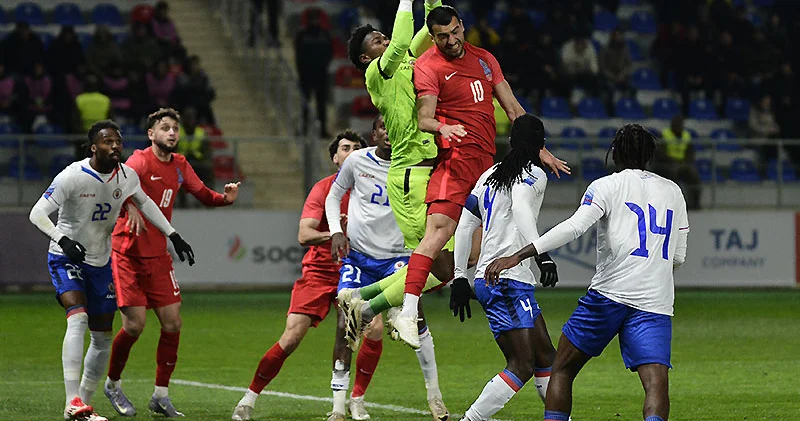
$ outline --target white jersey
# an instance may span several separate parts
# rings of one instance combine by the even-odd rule
[[[682,263],[685,256],[686,239],[689,227],[685,201],[679,187],[673,182],[647,171],[627,169],[596,180],[587,189],[578,210],[571,218],[555,227],[533,244],[541,253],[558,246],[565,240],[597,222],[597,256],[596,271],[589,288],[597,291],[612,300],[640,310],[669,315],[673,315],[674,289],[673,265]]]
[[[347,233],[352,249],[375,259],[387,259],[410,254],[404,247],[404,239],[390,207],[386,184],[390,161],[379,158],[375,152],[377,147],[370,147],[352,152],[347,158],[337,174],[326,201],[326,216],[332,233],[342,232],[337,212],[327,211],[328,207],[338,209],[341,198],[345,191],[350,190],[350,196],[347,221]]]
[[[126,199],[138,191],[143,194],[138,176],[133,169],[123,164],[110,174],[97,173],[89,164],[90,158],[69,165],[57,175],[42,197],[59,208],[56,228],[59,232],[80,243],[86,248],[85,263],[100,268],[108,263],[111,250],[111,235],[122,206]],[[62,248],[52,239],[49,248],[49,253],[64,255]]]
[[[495,259],[513,254],[539,237],[536,222],[544,196],[548,177],[540,167],[530,166],[522,175],[522,179],[515,184],[510,191],[500,191],[484,183],[495,170],[495,165],[482,174],[471,193],[477,201],[474,207],[479,213],[482,224],[482,232],[481,250],[476,269],[475,278],[483,278],[487,266]],[[535,285],[535,276],[531,269],[531,262],[524,262],[502,273],[501,277]]]

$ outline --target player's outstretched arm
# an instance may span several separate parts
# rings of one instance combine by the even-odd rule
[[[215,207],[226,206],[234,203],[238,196],[238,190],[241,182],[225,184],[223,195],[207,187],[197,175],[191,165],[186,165],[184,169],[185,177],[185,183],[183,186],[186,190],[206,206],[211,206]]]
[[[399,67],[410,48],[413,36],[413,4],[412,0],[400,0],[393,28],[392,38],[387,48],[378,60],[379,71],[387,79],[392,77]]]
[[[431,38],[425,22],[423,22],[423,26],[414,36],[411,42],[410,50],[412,55],[415,57],[419,57],[433,45],[433,42]],[[438,7],[442,6],[441,0],[425,0],[425,11],[424,15],[426,20],[430,11]]]
[[[473,233],[480,226],[481,222],[480,214],[477,208],[478,204],[478,198],[472,193],[467,200],[455,232],[454,266],[454,278],[467,278],[467,269],[469,265],[469,259],[472,247]]]

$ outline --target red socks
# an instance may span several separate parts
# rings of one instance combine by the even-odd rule
[[[120,329],[113,341],[108,372],[109,379],[116,381],[120,380],[121,374],[125,367],[132,347],[139,337],[130,336],[124,329]]]
[[[410,257],[408,264],[408,271],[406,279],[405,288],[404,292],[412,295],[420,296],[426,284],[428,276],[430,272],[433,261],[430,257],[415,253],[413,253]]]
[[[364,395],[375,371],[381,356],[382,350],[382,340],[372,340],[365,337],[356,359],[356,375],[351,397],[360,397]]]
[[[286,359],[289,355],[282,349],[280,345],[276,342],[264,355],[260,361],[259,364],[249,388],[252,391],[259,394],[273,378],[277,375]]]
[[[157,366],[155,386],[168,387],[170,378],[175,368],[180,335],[180,332],[169,332],[162,330],[157,348]]]

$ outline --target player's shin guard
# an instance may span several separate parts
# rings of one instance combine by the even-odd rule
[[[278,343],[275,343],[264,355],[260,361],[252,381],[248,389],[256,394],[260,394],[269,382],[277,375],[288,355],[281,347]]]
[[[410,258],[408,264],[408,273],[406,280],[404,292],[411,295],[420,296],[425,286],[433,261],[430,257],[417,253],[413,253]]]
[[[113,382],[118,382],[124,369],[133,345],[138,339],[138,337],[128,334],[124,329],[120,329],[113,341],[107,377]]]
[[[441,394],[438,379],[438,371],[435,354],[433,338],[430,331],[427,326],[420,333],[420,348],[415,350],[424,379],[427,391],[427,396],[428,400],[435,398],[441,398]]]
[[[464,418],[468,420],[486,420],[503,408],[504,406],[524,384],[518,377],[508,370],[506,368],[488,382],[480,395],[465,414]]]
[[[552,367],[540,368],[536,367],[534,375],[534,383],[536,387],[538,393],[542,401],[545,402],[547,390],[549,383]]]
[[[168,387],[171,376],[175,368],[178,356],[178,351],[180,332],[170,332],[162,330],[157,348],[157,366],[155,384],[158,387]]]
[[[83,306],[76,306],[67,309],[67,326],[62,345],[62,362],[67,406],[74,397],[79,396],[79,392],[81,371],[81,365],[83,354],[85,333],[88,328],[88,315]]]
[[[383,343],[381,339],[375,340],[364,338],[356,360],[356,375],[351,397],[360,397],[364,395],[372,378],[380,359],[382,352]]]
[[[91,340],[90,345],[84,360],[84,370],[80,386],[80,397],[84,403],[89,404],[106,370],[106,364],[108,363],[112,339],[112,333],[109,329],[108,331],[90,331]]]
[[[349,387],[350,379],[350,372],[345,370],[345,366],[344,362],[340,360],[336,360],[334,364],[334,369],[332,373],[331,387],[333,391],[333,413],[345,414],[345,409],[346,393]]]

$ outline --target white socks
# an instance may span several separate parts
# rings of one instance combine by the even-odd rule
[[[159,399],[163,398],[168,397],[168,387],[159,386],[155,386],[153,396]]]
[[[420,336],[420,348],[415,350],[425,381],[427,392],[427,396],[428,400],[435,398],[441,398],[441,393],[439,388],[438,373],[434,349],[433,338],[428,327]]]
[[[416,319],[418,316],[418,305],[420,297],[413,294],[405,293],[404,296],[402,308],[400,316],[405,317],[412,317]]]
[[[504,370],[489,381],[484,388],[481,394],[464,415],[464,419],[472,421],[487,420],[501,409],[515,394],[522,386],[521,382],[512,374],[508,370]]]
[[[248,389],[245,394],[243,398],[239,401],[238,405],[244,405],[252,407],[254,407],[256,399],[259,395],[259,394]]]
[[[550,375],[545,376],[538,376],[534,377],[534,383],[536,387],[538,393],[543,403],[545,402],[546,394],[550,379]]]
[[[88,328],[88,314],[83,311],[72,314],[67,319],[67,326],[62,346],[62,362],[67,406],[74,397],[79,395],[81,368],[81,360],[83,355],[84,337],[85,333]]]
[[[84,369],[79,391],[82,401],[88,405],[91,400],[93,395],[97,388],[100,381],[106,373],[107,366],[110,356],[112,340],[112,331],[90,331],[91,342],[84,360]]]

